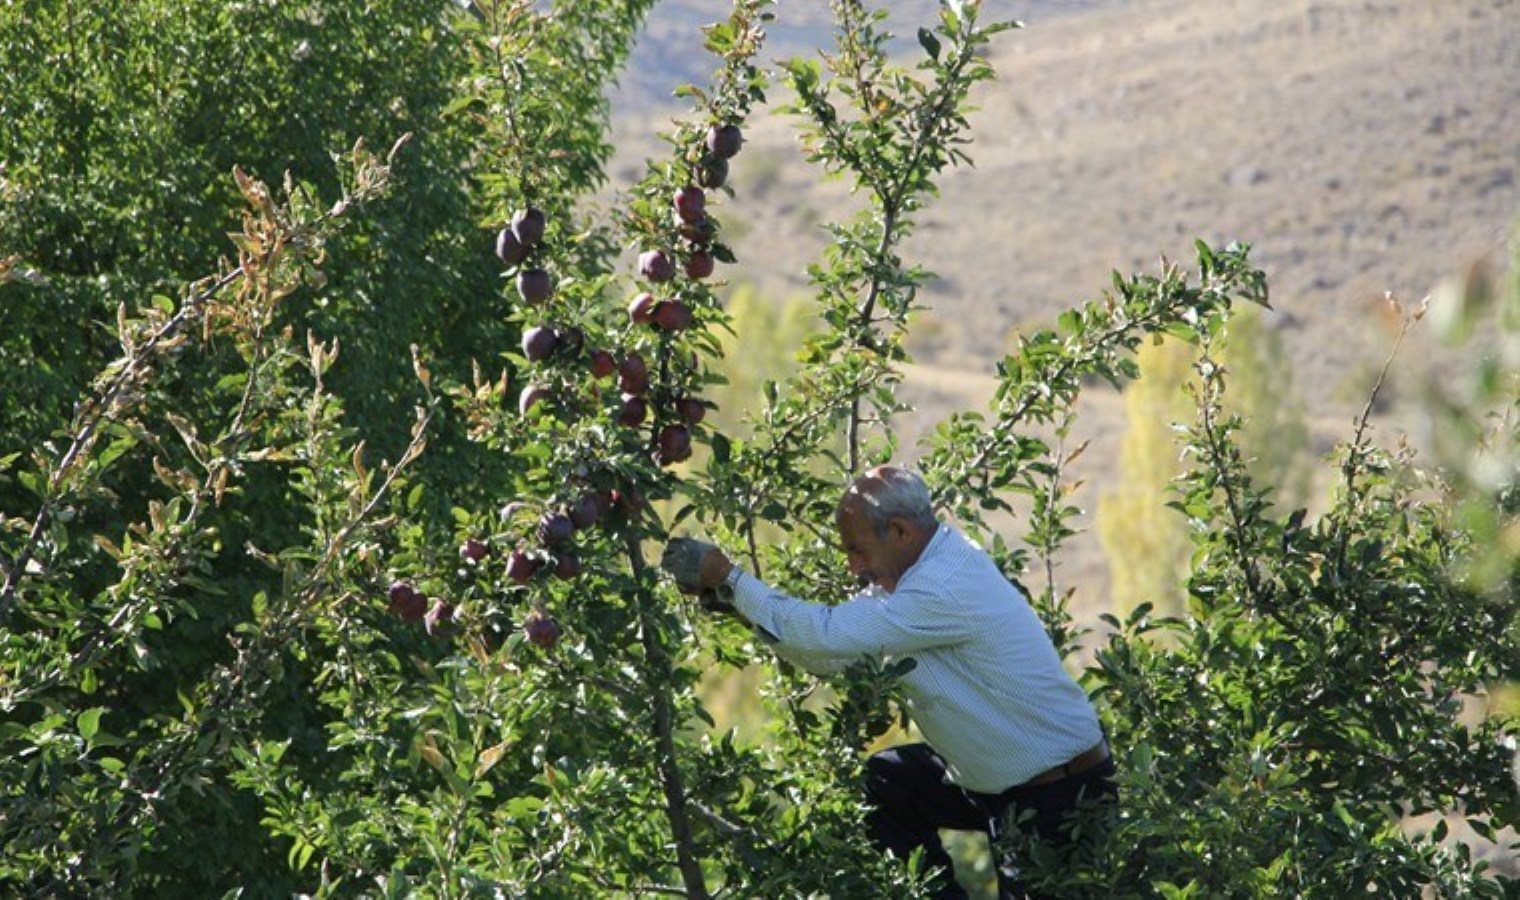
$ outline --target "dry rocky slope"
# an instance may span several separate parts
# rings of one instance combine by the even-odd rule
[[[1024,19],[1027,29],[1001,34],[990,52],[1000,78],[975,94],[973,167],[951,170],[904,253],[939,274],[931,285],[905,393],[919,410],[906,430],[915,434],[953,409],[981,406],[990,394],[992,367],[1016,330],[1048,325],[1059,311],[1102,290],[1111,271],[1153,268],[1159,255],[1190,263],[1192,239],[1249,241],[1272,283],[1275,325],[1283,331],[1291,363],[1282,385],[1303,394],[1319,451],[1347,435],[1364,386],[1388,349],[1389,335],[1376,309],[1385,290],[1413,303],[1474,258],[1502,247],[1520,209],[1520,0],[1117,0],[1038,4],[986,1],[984,16]],[[779,295],[807,290],[804,267],[816,258],[824,237],[815,226],[851,206],[846,192],[801,161],[788,119],[772,113],[756,117],[730,180],[739,192],[724,215],[742,263],[725,273]],[[629,184],[643,152],[661,152],[646,137],[679,107],[664,97],[675,84],[704,75],[672,66],[707,61],[687,51],[699,24],[727,14],[723,2],[673,0],[657,8],[615,104],[620,155],[613,168],[615,182]],[[1095,387],[1084,400],[1083,429],[1095,441],[1082,460],[1089,510],[1116,468],[1123,405],[1111,391]],[[827,39],[826,6],[820,3],[779,3],[770,55],[806,54]],[[1091,538],[1073,546],[1065,567],[1090,605],[1108,593],[1101,556]],[[905,37],[933,16],[933,2],[892,3],[891,26]],[[1418,333],[1402,364],[1411,372],[1433,355]]]

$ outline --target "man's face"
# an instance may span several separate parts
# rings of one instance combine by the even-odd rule
[[[848,497],[836,513],[836,523],[850,571],[863,583],[878,585],[889,593],[895,590],[898,580],[912,562],[906,558],[907,545],[912,542],[907,530],[899,520],[891,520],[885,533],[878,536],[861,508],[862,501],[855,497]]]

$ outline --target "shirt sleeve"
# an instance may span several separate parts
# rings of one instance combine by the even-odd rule
[[[846,664],[862,656],[897,655],[961,642],[970,637],[971,623],[944,597],[932,592],[902,586],[893,594],[863,593],[837,606],[810,603],[789,596],[773,588],[746,572],[740,575],[734,586],[734,605],[755,625],[774,637],[779,654],[797,653],[803,658],[828,657]],[[818,671],[800,660],[798,664],[812,671]]]

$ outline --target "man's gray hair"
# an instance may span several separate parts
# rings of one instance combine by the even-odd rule
[[[878,537],[885,535],[890,519],[902,518],[922,528],[936,528],[937,524],[928,487],[919,475],[907,469],[890,466],[881,466],[867,472],[854,482],[845,495],[859,497],[862,511]]]

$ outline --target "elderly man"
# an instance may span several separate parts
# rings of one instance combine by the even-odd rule
[[[880,466],[853,482],[837,508],[836,525],[851,572],[870,588],[837,607],[810,603],[784,595],[734,565],[717,547],[690,539],[674,539],[665,550],[663,565],[686,591],[714,591],[773,642],[778,652],[815,671],[826,671],[868,656],[883,659],[913,658],[917,665],[903,678],[908,709],[928,743],[899,746],[877,753],[867,762],[868,823],[873,841],[902,858],[922,846],[926,866],[939,867],[939,898],[966,896],[949,875],[951,862],[936,833],[939,828],[986,831],[992,836],[1010,808],[1034,811],[1022,824],[1046,840],[1060,841],[1060,822],[1083,798],[1109,800],[1116,796],[1113,765],[1096,714],[1084,693],[1068,674],[1033,609],[984,551],[952,527],[937,522],[924,481],[906,469]]]

